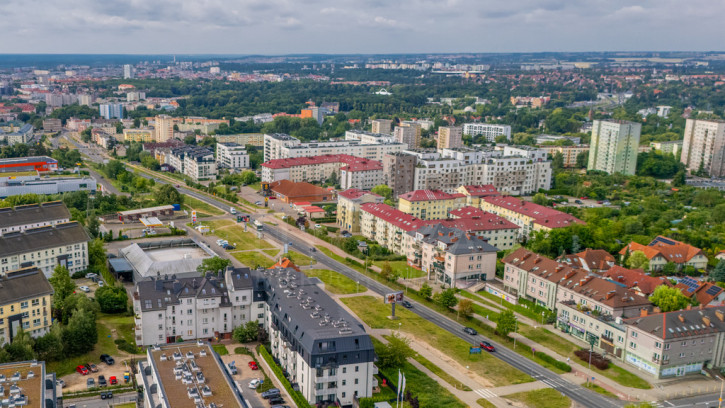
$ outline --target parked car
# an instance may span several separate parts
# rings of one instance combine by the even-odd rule
[[[230,373],[233,375],[239,374],[236,366],[232,363],[228,363],[227,365]]]
[[[485,341],[481,341],[483,342],[480,342],[480,347],[485,350],[490,352],[494,352],[495,351],[495,347],[489,343]]]
[[[402,306],[406,308],[411,309],[413,306],[409,301],[405,300],[404,299],[401,303]]]
[[[225,245],[224,248],[226,250],[234,250],[235,248],[235,246],[231,245]]]
[[[275,405],[271,406],[271,408],[290,408],[290,406],[286,405]]]
[[[89,374],[89,372],[87,368],[83,365],[79,365],[76,367],[76,371],[80,374],[84,376]]]
[[[311,247],[309,248],[310,252],[315,252],[317,251],[315,247]]]
[[[98,378],[98,386],[101,387],[105,387],[108,385],[104,375],[99,375]]]
[[[90,389],[95,388],[95,380],[92,378],[88,378],[87,381],[87,389]]]
[[[253,379],[248,383],[248,387],[251,389],[255,389],[259,387],[263,382],[263,380],[257,379]]]
[[[269,403],[272,405],[279,405],[284,403],[285,402],[283,398],[281,396],[277,395],[269,398]]]
[[[100,395],[101,399],[111,399],[113,398],[113,394],[112,391],[103,391],[105,392],[101,392]]]
[[[280,394],[280,390],[277,388],[273,388],[269,390],[262,393],[261,394],[262,398],[267,399],[268,399],[275,396],[279,396]]]
[[[466,333],[472,335],[476,335],[478,334],[476,330],[470,327],[466,327],[462,330]]]
[[[251,370],[258,370],[258,366],[256,362],[254,361],[250,361],[248,364]]]
[[[103,287],[105,285],[104,281],[100,280],[98,282],[98,286],[101,287]]]
[[[88,363],[85,366],[90,372],[94,373],[98,372],[98,369],[96,365],[92,363]]]
[[[113,376],[109,377],[109,383],[110,385],[114,385],[118,384],[118,381],[116,376]]]
[[[56,385],[60,387],[61,388],[65,388],[66,386],[65,380],[59,379],[57,380],[56,381]]]
[[[319,229],[323,227],[319,224],[315,224],[314,228],[315,227],[317,229]]]
[[[85,276],[86,279],[92,279],[97,278],[98,275],[95,273],[87,273]]]
[[[582,201],[578,199],[573,201],[576,203],[574,204],[582,204]]]
[[[100,357],[100,360],[106,364],[108,365],[112,365],[116,362],[115,361],[110,355],[106,354],[102,354]]]
[[[86,293],[90,292],[90,288],[87,286],[80,286],[79,289],[80,290]]]
[[[260,206],[264,204],[260,201],[256,201],[254,204],[258,206]]]

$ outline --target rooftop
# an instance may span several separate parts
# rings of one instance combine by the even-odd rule
[[[451,194],[444,192],[440,190],[415,190],[401,195],[397,198],[404,200],[412,202],[429,201],[446,200],[450,200],[458,198],[463,195],[457,194]]]
[[[28,408],[46,408],[45,364],[43,362],[23,361],[25,362],[15,362],[0,364],[0,377],[3,381],[3,390],[2,399],[15,398],[14,406],[20,406]],[[56,401],[52,401],[53,407]]]
[[[332,194],[325,189],[306,182],[295,182],[285,179],[270,183],[270,189],[276,193],[289,198],[302,197],[325,196]]]
[[[49,248],[54,248],[63,245],[70,245],[76,243],[86,242],[91,239],[83,227],[77,222],[73,221],[52,226],[47,226],[29,229],[22,232],[9,232],[0,237],[0,257],[4,257]]]
[[[462,187],[468,196],[477,197],[496,196],[501,195],[493,185],[467,185]]]
[[[446,247],[446,252],[455,255],[460,255],[487,252],[498,252],[497,248],[489,244],[486,239],[478,236],[467,233],[456,228],[450,228],[440,224],[431,224],[423,227],[416,231],[412,231],[407,234],[414,236],[419,240],[430,244],[437,245],[442,242]]]
[[[671,286],[671,285],[668,279],[663,277],[653,277],[648,275],[641,269],[628,269],[618,265],[614,265],[604,273],[604,277],[623,284],[629,288],[637,290],[641,292],[645,295],[651,295],[658,286],[663,285]]]
[[[378,218],[382,219],[407,232],[417,229],[427,224],[426,222],[411,215],[391,207],[389,205],[381,203],[366,203],[361,205],[361,211],[369,213]]]
[[[583,267],[592,270],[596,269],[599,270],[606,270],[613,266],[616,259],[611,254],[604,250],[600,249],[592,249],[588,248],[576,254],[566,254],[556,259],[560,262],[566,263],[575,267]]]
[[[53,294],[54,290],[43,272],[36,267],[35,266],[8,272],[7,274],[0,276],[0,304],[5,305],[28,299],[35,298],[47,295]]]
[[[649,333],[663,340],[684,338],[692,336],[697,336],[725,331],[725,307],[722,306],[718,307],[708,307],[654,314],[628,319],[624,322],[644,332]]]
[[[365,195],[369,195],[377,197],[382,197],[369,191],[353,188],[351,188],[344,191],[338,193],[338,196],[353,200],[357,199]]]
[[[57,220],[70,220],[71,217],[68,209],[62,201],[55,201],[39,204],[32,204],[0,209],[0,229],[9,228],[16,226],[40,223]]]
[[[558,211],[552,208],[547,207],[515,198],[510,196],[490,196],[488,197],[483,197],[482,200],[496,206],[533,218],[537,224],[550,228],[562,228],[574,224],[585,224],[583,221],[569,214]]]
[[[345,154],[336,154],[332,155],[326,155],[310,156],[270,160],[262,164],[262,166],[273,169],[280,169],[308,165],[314,165],[328,163],[340,163],[345,164],[351,168],[356,170],[367,169],[369,170],[378,168],[382,169],[382,164],[378,161]]]
[[[705,305],[709,304],[723,293],[723,289],[713,283],[700,281],[689,277],[684,277],[675,287],[680,290],[683,294],[689,298],[695,297],[699,304]]]
[[[135,243],[123,248],[119,252],[133,267],[140,277],[144,278],[185,274],[197,274],[196,269],[205,259],[214,255],[213,251],[200,247],[193,239],[181,239]]]
[[[652,259],[658,256],[665,258],[669,262],[677,263],[681,264],[689,261],[694,257],[702,253],[702,250],[691,245],[662,236],[658,236],[650,242],[647,246],[634,242],[630,243],[618,253],[623,255],[628,251],[631,253],[635,251],[642,251],[648,259]]]
[[[144,280],[136,284],[136,292],[140,301],[141,310],[145,312],[151,310],[166,310],[167,306],[172,305],[177,305],[181,303],[180,299],[187,298],[206,298],[221,297],[220,306],[230,306],[228,299],[228,292],[223,278],[219,278],[212,274],[208,274],[204,277],[197,277],[177,278],[176,275],[164,276],[157,279]],[[247,277],[249,283],[248,287],[251,287],[251,280]]]

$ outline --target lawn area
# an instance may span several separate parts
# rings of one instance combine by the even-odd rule
[[[618,399],[618,397],[613,393],[603,388],[602,387],[591,382],[586,382],[583,386],[595,392],[611,398]]]
[[[287,257],[289,259],[297,266],[308,266],[313,264],[314,262],[312,258],[293,250],[289,250]]]
[[[276,247],[267,241],[258,239],[254,233],[249,231],[253,228],[248,228],[248,232],[244,231],[243,227],[230,220],[216,220],[203,223],[212,229],[214,235],[227,240],[232,244],[235,244],[238,250],[261,249],[272,249]]]
[[[217,345],[213,345],[212,347],[217,354],[222,355],[227,355],[229,354],[228,350],[225,345],[219,344],[215,344]]]
[[[218,208],[211,205],[188,195],[184,195],[184,205],[191,209],[196,210],[198,214],[201,213],[212,215],[222,215],[225,213]]]
[[[274,260],[256,251],[244,251],[242,252],[232,252],[231,255],[245,265],[251,268],[256,268],[258,265],[266,269],[271,267],[275,264]]]
[[[381,299],[369,296],[361,296],[341,299],[361,319],[373,328],[397,329],[401,322],[400,330],[411,334],[421,341],[424,341],[452,358],[463,366],[470,366],[471,370],[486,378],[495,386],[500,386],[534,381],[531,377],[492,356],[487,353],[470,355],[469,350],[471,344],[451,334],[432,323],[407,310],[400,308],[395,312],[399,319],[395,321],[388,319],[389,307],[383,304]]]
[[[261,251],[274,258],[279,254],[280,250],[278,249],[266,249]]]
[[[409,277],[412,278],[416,278],[420,277],[427,276],[427,273],[421,270],[408,266],[406,261],[389,261],[389,263],[393,271],[393,272],[397,272],[397,275],[403,278]],[[372,264],[377,267],[382,268],[386,261],[376,261]]]
[[[90,362],[99,363],[101,354],[109,354],[111,355],[118,354],[118,350],[111,335],[111,330],[100,319],[96,323],[98,334],[98,343],[95,345],[94,350],[81,356],[66,358],[60,361],[49,362],[47,365],[48,372],[55,372],[58,377],[61,377],[73,373],[78,365],[83,365]]]
[[[504,398],[524,403],[528,408],[566,408],[571,406],[571,401],[568,397],[564,396],[558,391],[551,388],[545,388],[537,390],[512,394],[505,396]]]
[[[358,285],[351,279],[335,271],[324,269],[309,269],[305,270],[301,270],[309,277],[316,277],[325,283],[325,288],[330,292],[336,294],[351,294],[363,292],[367,290],[364,286]]]
[[[479,405],[484,408],[496,408],[496,406],[487,400],[482,398],[476,401],[478,405]]]
[[[130,344],[135,345],[135,340],[134,329],[135,325],[133,316],[119,315],[112,315],[100,314],[99,317],[103,324],[109,327],[112,332],[116,334],[116,336],[125,340]],[[142,355],[142,352],[138,353]]]

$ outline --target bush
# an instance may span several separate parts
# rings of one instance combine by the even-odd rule
[[[116,339],[114,342],[119,350],[126,352],[130,354],[136,354],[138,351],[136,347],[124,339]]]
[[[548,363],[565,372],[571,372],[572,368],[564,362],[557,360],[551,356],[542,352],[538,351],[535,352],[535,356],[544,361]]]
[[[609,368],[610,360],[604,357],[600,354],[592,351],[591,358],[591,364],[598,368],[602,370]],[[575,351],[575,355],[581,360],[588,363],[590,358],[590,350],[586,349],[582,349]]]
[[[246,355],[254,357],[254,354],[246,347],[241,346],[235,348],[234,351],[235,354]]]
[[[73,279],[78,279],[85,278],[85,275],[89,272],[86,270],[82,270],[74,273],[73,274],[71,277]]]

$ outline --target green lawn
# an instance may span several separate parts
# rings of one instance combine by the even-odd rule
[[[245,265],[251,268],[255,268],[258,266],[265,268],[271,268],[275,263],[275,261],[256,251],[246,251],[242,252],[232,252],[231,255]]]
[[[584,387],[589,389],[595,392],[611,398],[618,399],[618,397],[613,393],[607,390],[602,387],[591,382],[588,382],[583,385]]]
[[[65,358],[60,361],[49,362],[47,366],[48,372],[55,372],[58,377],[61,377],[73,373],[78,365],[84,365],[91,362],[98,364],[100,360],[100,355],[103,354],[117,355],[119,352],[114,342],[114,339],[111,333],[111,329],[104,323],[100,315],[96,325],[98,333],[98,342],[92,351],[81,356]]]
[[[216,207],[188,195],[184,195],[184,205],[192,209],[197,211],[198,217],[200,212],[205,214],[216,215],[223,215],[224,213],[223,211]]]
[[[484,408],[496,408],[496,406],[487,400],[482,398],[476,401],[478,405],[479,405]]]
[[[504,398],[524,403],[527,408],[566,408],[571,406],[571,401],[568,397],[564,396],[558,391],[551,388],[542,389],[531,391],[512,394],[505,396]]]
[[[421,270],[408,266],[406,261],[389,261],[389,263],[393,271],[393,272],[397,272],[397,275],[403,278],[409,277],[411,278],[415,278],[427,276],[427,273]],[[382,268],[386,261],[376,261],[372,263],[374,265],[382,269]]]
[[[289,250],[287,257],[289,259],[297,266],[308,266],[313,264],[314,262],[312,258],[293,250]]]
[[[212,347],[217,354],[222,355],[227,355],[229,354],[228,350],[225,345],[219,344],[215,344],[217,345],[213,345]]]
[[[369,296],[362,296],[340,299],[350,308],[365,322],[373,328],[398,329],[401,323],[400,329],[413,335],[420,340],[426,342],[452,358],[463,366],[470,366],[471,370],[488,379],[495,386],[500,386],[534,381],[531,377],[492,356],[487,353],[469,355],[469,349],[472,344],[463,340],[440,328],[434,324],[403,308],[398,308],[395,315],[400,318],[394,321],[387,318],[390,313],[390,307],[383,304],[382,300]]]
[[[262,249],[273,249],[276,247],[267,241],[258,239],[255,233],[251,232],[254,227],[248,227],[248,231],[246,233],[242,226],[231,220],[216,220],[203,223],[209,226],[213,232],[213,234],[223,239],[228,240],[230,244],[235,244],[237,250]]]
[[[335,271],[324,269],[307,269],[302,272],[311,277],[316,277],[325,283],[325,288],[330,292],[336,294],[351,294],[363,292],[367,290],[364,286],[358,284],[351,279]]]
[[[278,249],[265,249],[261,251],[274,258],[279,254],[280,250]]]

